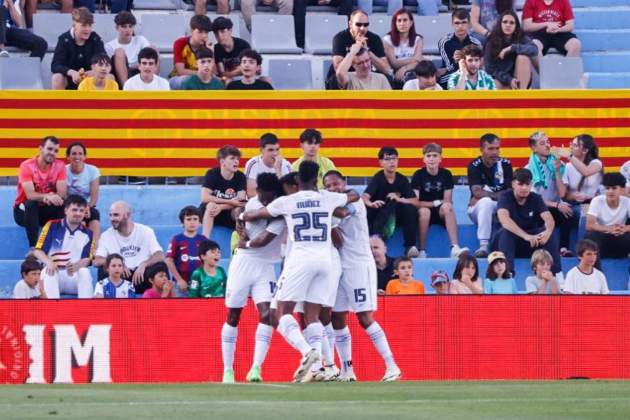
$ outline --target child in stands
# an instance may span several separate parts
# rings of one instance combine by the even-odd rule
[[[425,292],[424,286],[422,282],[413,279],[413,267],[412,260],[407,257],[401,257],[394,262],[394,267],[397,278],[388,282],[386,288],[386,295],[411,295],[424,294]]]
[[[37,259],[31,256],[30,256],[25,259],[21,265],[21,280],[18,281],[14,287],[13,294],[13,299],[47,299],[43,283],[40,278],[41,270],[41,265]]]
[[[515,280],[508,269],[507,262],[504,254],[499,251],[493,251],[488,257],[488,266],[483,286],[485,294],[517,294],[518,292]]]
[[[460,254],[450,286],[450,294],[479,294],[483,293],[483,286],[478,278],[479,274],[478,264],[476,258],[471,255],[467,252]]]
[[[584,239],[579,241],[576,247],[579,261],[578,265],[570,270],[567,275],[563,288],[564,293],[573,294],[608,294],[609,292],[605,275],[595,267],[598,257],[599,250],[598,245],[593,241],[588,239]]]
[[[203,265],[195,270],[192,275],[189,290],[189,297],[220,297],[225,296],[227,277],[225,271],[219,264],[221,256],[221,251],[219,245],[215,242],[211,240],[204,240],[199,246],[199,256]]]
[[[147,267],[144,274],[146,279],[151,283],[152,287],[144,292],[142,298],[167,298],[174,297],[174,291],[173,282],[169,279],[168,268],[164,262],[158,262]]]
[[[526,292],[530,294],[555,294],[559,293],[559,287],[556,278],[551,271],[551,267],[553,264],[553,259],[550,253],[543,249],[539,249],[533,252],[530,262],[534,275],[526,278]]]
[[[124,259],[120,254],[112,253],[107,256],[105,265],[108,275],[108,277],[97,282],[94,293],[94,298],[135,298],[135,290],[132,282],[125,280],[122,278],[124,270]]]

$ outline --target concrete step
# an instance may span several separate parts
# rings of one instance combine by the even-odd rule
[[[574,10],[576,29],[598,29],[602,28],[611,29],[630,29],[630,7],[624,6],[618,6],[620,7],[587,8]]]
[[[574,9],[581,8],[606,7],[624,6],[628,6],[628,0],[572,0],[571,3]]]
[[[582,58],[585,72],[592,73],[602,72],[611,73],[620,73],[630,72],[630,49],[629,51],[607,52],[589,52],[582,54]]]
[[[576,34],[582,43],[582,50],[586,52],[591,51],[628,51],[628,44],[627,39],[630,39],[630,29],[580,29],[575,31]]]
[[[592,73],[588,73],[588,82],[587,87],[591,89],[630,89],[630,72],[620,73],[602,73],[594,72]]]

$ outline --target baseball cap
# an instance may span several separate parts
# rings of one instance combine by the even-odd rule
[[[450,280],[448,274],[443,270],[436,270],[438,271],[434,271],[431,275],[431,285],[434,286],[438,284],[439,283],[444,283],[444,282],[448,283]]]
[[[495,251],[491,253],[490,253],[487,258],[488,260],[488,264],[490,265],[495,261],[499,259],[507,260],[506,259],[505,254],[499,251]]]

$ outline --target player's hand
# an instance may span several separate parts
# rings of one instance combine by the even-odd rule
[[[454,50],[453,56],[454,60],[458,62],[463,58],[461,54],[461,50],[456,50],[455,52]]]
[[[47,262],[46,265],[46,270],[45,268],[46,274],[47,274],[51,276],[56,274],[58,270],[57,266],[55,262],[51,260],[52,261]]]
[[[138,266],[133,274],[132,281],[134,285],[136,285],[141,284],[144,280],[144,273],[146,266],[144,263]]]
[[[185,292],[188,290],[188,283],[183,279],[177,279],[177,284],[180,290],[180,291]]]
[[[498,55],[499,59],[503,60],[507,54],[509,54],[511,51],[511,46],[508,46],[500,51]]]
[[[560,213],[567,219],[573,215],[573,210],[571,206],[569,204],[565,203],[559,203],[557,208]]]
[[[377,200],[372,202],[368,205],[368,207],[373,208],[380,208],[384,206],[385,204],[385,202],[381,200]]]

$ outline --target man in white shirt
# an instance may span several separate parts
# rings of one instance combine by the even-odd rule
[[[116,253],[124,257],[125,266],[123,278],[134,282],[136,294],[141,294],[152,286],[144,276],[145,267],[164,260],[163,251],[157,240],[153,229],[142,224],[133,222],[131,218],[131,209],[125,201],[116,201],[111,206],[109,212],[111,227],[101,235],[94,259],[94,265],[98,267],[104,266],[107,256]],[[99,279],[107,276],[103,273],[99,273]]]
[[[264,173],[275,173],[278,179],[292,171],[291,164],[281,156],[279,141],[276,135],[272,133],[265,133],[260,138],[260,146],[261,154],[248,160],[245,166],[245,174],[247,178],[247,193],[248,197],[252,197],[256,195],[256,180],[259,174]]]
[[[138,54],[143,48],[151,46],[145,36],[139,35],[134,36],[134,29],[136,25],[136,20],[134,16],[131,12],[124,10],[117,14],[114,20],[117,33],[117,38],[106,43],[105,48],[106,52],[112,61],[113,67],[113,71],[116,76],[118,83],[123,86],[129,77],[139,73],[138,66]]]
[[[127,80],[124,85],[123,90],[130,91],[151,91],[170,90],[170,86],[168,81],[157,74],[158,64],[158,52],[154,49],[150,47],[144,47],[138,54],[139,74],[132,77]]]
[[[583,239],[577,243],[577,251],[579,264],[568,272],[563,286],[564,293],[573,294],[609,294],[609,291],[605,275],[595,267],[598,257],[598,253],[599,249],[596,243],[588,239]]]
[[[409,80],[403,85],[403,90],[444,90],[437,82],[436,77],[437,70],[434,64],[429,60],[422,60],[417,65],[415,69],[416,77],[415,79]]]

